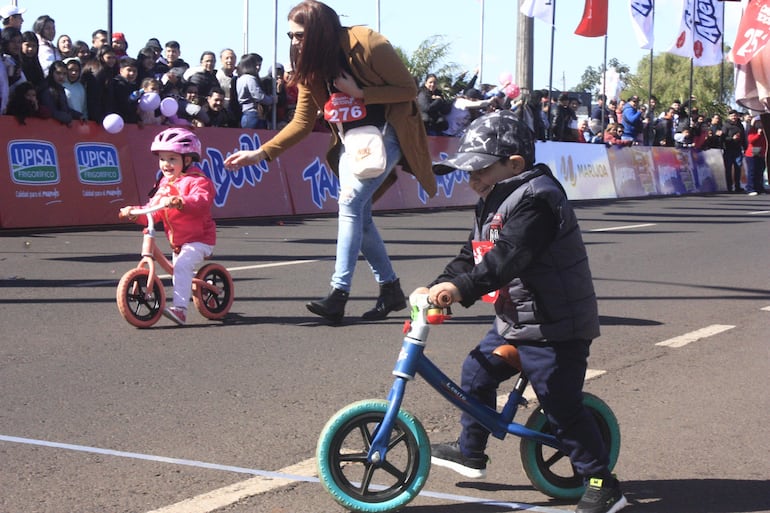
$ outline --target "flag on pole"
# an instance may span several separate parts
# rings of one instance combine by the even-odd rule
[[[751,61],[752,57],[756,54],[767,44],[770,33],[770,0],[755,0],[749,3],[741,18],[735,42],[732,48],[732,55],[734,63],[740,65],[744,65]]]
[[[532,18],[536,18],[549,24],[551,24],[553,20],[553,12],[555,0],[524,0],[521,5],[520,12],[526,16]]]
[[[575,30],[575,34],[586,37],[597,37],[607,35],[608,17],[608,0],[586,0],[583,17],[579,25]]]
[[[645,49],[652,49],[654,36],[653,29],[654,0],[629,0],[629,5],[632,24],[640,48]]]
[[[722,4],[717,0],[679,0],[681,7],[681,25],[674,42],[667,52],[684,57],[693,58],[693,66],[707,66],[719,64],[723,61],[722,44],[723,37],[722,28],[723,11]]]

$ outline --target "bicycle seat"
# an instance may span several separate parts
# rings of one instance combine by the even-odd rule
[[[519,354],[518,350],[515,346],[508,344],[503,344],[494,349],[492,353],[500,358],[509,365],[520,371],[521,371],[521,363]]]

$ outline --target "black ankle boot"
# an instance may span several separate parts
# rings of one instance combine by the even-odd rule
[[[399,278],[392,282],[386,283],[380,285],[380,292],[375,307],[362,315],[363,320],[380,320],[385,319],[390,312],[394,311],[398,311],[406,308],[406,301],[405,296],[401,288]]]
[[[337,324],[341,323],[344,316],[344,308],[349,296],[349,293],[340,289],[333,288],[327,297],[320,300],[310,302],[306,304],[307,309],[311,312],[324,318],[333,324]]]

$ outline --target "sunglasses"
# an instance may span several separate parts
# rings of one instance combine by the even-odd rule
[[[290,40],[294,40],[296,38],[297,41],[302,41],[304,37],[304,31],[301,31],[297,32],[287,32],[287,35]]]

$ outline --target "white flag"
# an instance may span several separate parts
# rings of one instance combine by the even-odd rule
[[[629,6],[632,23],[639,46],[643,49],[653,49],[653,29],[654,0],[629,0]]]
[[[668,50],[669,53],[693,59],[694,66],[707,66],[719,64],[723,61],[722,42],[723,38],[722,27],[723,12],[721,3],[717,0],[680,0],[682,7],[681,25],[674,42]]]
[[[524,0],[521,5],[520,10],[521,13],[530,18],[534,17],[549,24],[551,24],[553,20],[553,12],[555,0]]]

